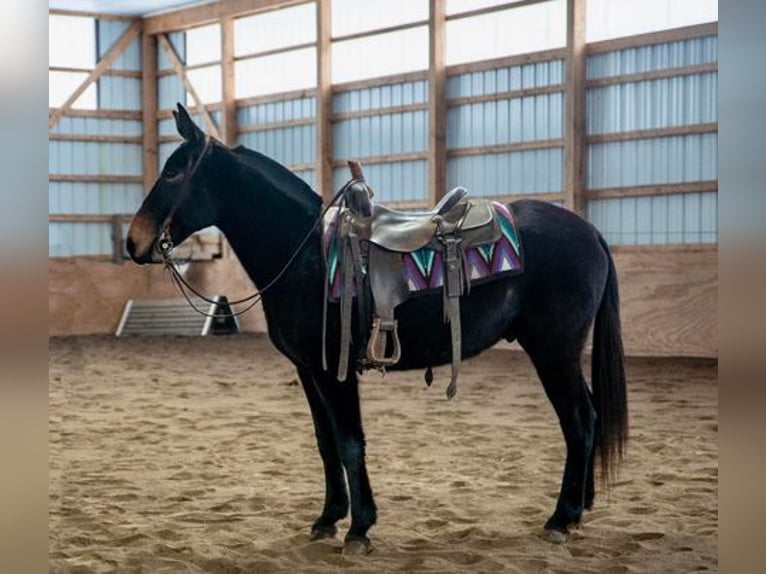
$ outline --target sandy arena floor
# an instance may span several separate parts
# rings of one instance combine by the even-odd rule
[[[264,572],[684,572],[717,570],[718,510],[717,363],[704,361],[634,360],[628,364],[632,437],[626,462],[611,493],[597,496],[596,505],[565,545],[552,545],[543,538],[542,525],[554,508],[563,466],[564,448],[557,421],[526,356],[510,351],[493,350],[463,365],[460,392],[452,404],[443,397],[448,369],[439,369],[434,387],[426,389],[420,372],[366,375],[362,389],[370,475],[379,511],[378,524],[369,532],[375,549],[368,557],[341,555],[341,539],[308,542],[309,526],[320,510],[325,486],[308,407],[290,364],[261,336],[206,338],[139,338],[85,337],[50,340],[50,572],[211,572],[215,573]]]

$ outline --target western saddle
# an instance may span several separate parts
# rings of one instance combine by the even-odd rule
[[[360,164],[349,160],[352,178],[339,193],[341,206],[330,209],[325,217],[325,227],[335,220],[341,262],[342,288],[340,297],[341,313],[341,335],[338,380],[343,382],[347,378],[351,337],[352,300],[356,294],[361,333],[370,332],[366,342],[366,355],[359,358],[359,369],[377,368],[382,370],[397,363],[402,355],[394,310],[411,295],[401,255],[427,248],[441,253],[443,265],[443,287],[444,320],[450,324],[452,352],[452,376],[446,393],[449,400],[457,393],[457,379],[461,358],[460,296],[470,291],[470,281],[465,275],[463,256],[465,249],[497,241],[502,235],[489,201],[470,199],[466,188],[458,187],[448,192],[432,210],[423,212],[401,212],[372,203],[373,190],[366,184]],[[325,283],[325,324],[329,281],[329,274]],[[326,370],[325,340],[323,336],[323,361]],[[430,384],[430,367],[426,375],[426,382]],[[372,325],[367,324],[372,310]],[[385,354],[390,343],[391,353]]]

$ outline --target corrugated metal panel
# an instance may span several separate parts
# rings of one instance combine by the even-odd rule
[[[111,224],[89,223],[51,222],[49,226],[49,256],[105,255],[112,254],[112,235]]]
[[[717,242],[717,192],[705,192],[633,198],[615,198],[600,200],[593,200],[588,203],[588,217],[604,235],[607,242],[613,245],[669,244],[680,243],[692,244]]]
[[[427,111],[418,111],[356,118],[335,122],[333,128],[334,156],[341,159],[359,157],[425,151],[427,147]]]
[[[701,37],[674,42],[627,49],[618,51],[592,55],[588,57],[587,66],[587,78],[597,78],[614,76],[714,62],[718,60],[718,36]]]
[[[60,174],[91,175],[107,174],[112,175],[142,175],[142,146],[138,144],[127,144],[61,141],[49,141],[49,173]]]
[[[587,95],[587,130],[589,134],[595,134],[717,122],[717,73],[707,73],[643,82],[636,82],[589,89]]]
[[[240,126],[248,126],[269,123],[302,119],[310,119],[315,117],[316,109],[316,101],[314,97],[307,97],[282,101],[268,102],[245,107],[239,108],[237,112],[237,121]]]
[[[142,134],[142,125],[140,121],[136,120],[109,119],[84,117],[75,117],[63,116],[59,121],[51,132],[57,134],[104,135],[139,136]]]
[[[124,78],[105,75],[98,79],[98,96],[99,108],[106,109],[118,109],[141,110],[141,80],[136,78]],[[98,58],[103,57],[131,24],[128,22],[120,21],[100,20],[97,27],[98,47]],[[136,38],[112,64],[112,69],[119,70],[141,70],[140,42]]]
[[[467,104],[449,108],[447,116],[447,148],[458,148],[526,141],[544,140],[561,138],[563,133],[564,98],[562,93],[555,93],[528,97]]]
[[[448,77],[447,82],[446,93],[448,98],[476,96],[530,88],[561,84],[564,80],[564,60],[554,60],[547,62],[542,62],[455,75]]]
[[[264,154],[285,165],[304,164],[315,162],[315,148],[316,134],[314,125],[305,126],[298,126],[254,132],[242,133],[239,137],[239,142],[252,149]]]
[[[560,192],[563,188],[563,150],[559,148],[552,148],[509,153],[455,157],[448,159],[447,178],[448,189],[458,185],[466,187],[474,196],[489,196],[530,193]]]
[[[337,93],[333,97],[333,113],[341,113],[377,109],[381,108],[422,103],[427,103],[428,99],[427,81],[416,81],[380,86],[376,86],[364,89]]]
[[[591,189],[714,180],[718,178],[717,165],[717,133],[593,144],[588,147],[587,170],[587,187]]]
[[[175,109],[177,103],[186,103],[186,93],[182,82],[177,75],[159,77],[158,84],[158,109]]]
[[[102,183],[62,182],[49,182],[49,213],[56,214],[127,214],[135,212],[143,199],[142,184]]]
[[[428,197],[427,174],[427,161],[407,161],[401,162],[364,165],[365,178],[375,192],[374,202],[382,203],[409,201],[427,201]],[[339,167],[334,170],[334,190],[338,189],[350,179],[350,174],[347,167]]]

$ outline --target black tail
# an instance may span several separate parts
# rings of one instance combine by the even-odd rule
[[[609,265],[607,282],[595,320],[593,336],[592,365],[592,381],[594,405],[597,413],[596,430],[596,446],[601,468],[601,479],[607,486],[613,478],[616,466],[623,458],[628,438],[628,410],[624,358],[619,311],[619,296],[616,272],[609,249],[603,238],[599,236],[599,240],[608,257]]]

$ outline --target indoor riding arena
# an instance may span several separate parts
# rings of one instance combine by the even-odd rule
[[[50,0],[49,23],[49,568],[53,573],[484,572],[693,572],[718,570],[718,79],[718,2],[711,0],[235,0],[207,2],[175,0]],[[415,271],[430,279],[414,294]]]

